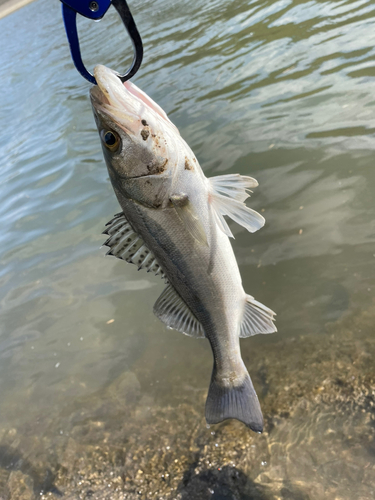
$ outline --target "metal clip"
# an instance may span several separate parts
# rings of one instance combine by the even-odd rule
[[[62,13],[64,21],[66,33],[68,38],[72,58],[76,68],[81,74],[86,79],[93,84],[97,83],[94,77],[85,67],[81,57],[79,41],[77,30],[76,17],[78,13],[87,18],[94,20],[100,20],[107,12],[112,3],[121,18],[132,41],[134,52],[133,62],[127,72],[123,75],[117,74],[123,83],[136,74],[141,64],[143,57],[143,44],[131,13],[127,4],[126,0],[98,0],[94,1],[86,0],[62,0]]]

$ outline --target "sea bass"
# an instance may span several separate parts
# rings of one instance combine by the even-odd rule
[[[258,186],[257,181],[250,177],[232,174],[206,178],[194,154],[165,113],[150,97],[129,81],[123,84],[113,71],[103,66],[96,66],[94,73],[98,85],[91,89],[91,101],[111,182],[123,212],[115,216],[107,225],[108,240],[104,243],[110,248],[108,253],[163,277],[168,284],[154,305],[154,314],[169,327],[194,337],[206,337],[211,345],[214,361],[212,376],[206,403],[206,420],[210,425],[231,418],[238,419],[256,432],[263,431],[263,417],[255,390],[241,356],[239,339],[261,333],[270,333],[276,331],[273,321],[275,313],[245,293],[237,263],[229,239],[233,236],[224,216],[228,216],[252,233],[264,226],[264,218],[245,205],[249,189]]]

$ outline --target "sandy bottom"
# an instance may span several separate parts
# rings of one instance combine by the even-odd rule
[[[169,403],[164,404],[156,389],[152,394],[141,391],[145,384],[138,378],[146,365],[153,374],[161,357],[156,343],[146,347],[138,363],[142,370],[126,371],[102,390],[66,405],[63,411],[57,406],[26,420],[24,425],[0,428],[0,499],[15,500],[55,499],[76,500],[372,500],[375,496],[375,338],[371,334],[375,320],[375,303],[369,310],[356,312],[326,326],[323,332],[283,340],[253,350],[251,362],[253,379],[258,389],[265,420],[265,429],[262,435],[256,435],[239,422],[231,420],[207,429],[204,421],[203,410],[207,390],[194,389],[187,378],[179,379],[179,364],[164,367],[171,380]],[[200,370],[197,365],[192,367],[195,373]]]
[[[0,0],[0,19],[8,15],[26,5],[30,3],[35,0]]]

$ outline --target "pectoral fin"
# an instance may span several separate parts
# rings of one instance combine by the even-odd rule
[[[210,184],[210,202],[214,212],[215,219],[220,229],[229,237],[234,237],[224,217],[226,215],[251,232],[255,232],[264,226],[265,220],[260,214],[246,206],[244,202],[249,195],[248,192],[250,187],[256,187],[258,184],[256,180],[250,177],[230,174],[230,175],[219,176],[208,179]]]
[[[181,220],[183,224],[192,237],[200,243],[207,246],[208,245],[206,233],[197,213],[192,204],[189,200],[188,196],[184,193],[171,195],[170,200],[176,210],[177,214]]]
[[[258,186],[258,182],[254,179],[248,176],[243,176],[239,174],[227,174],[229,175],[216,176],[209,179],[210,183],[212,187],[215,192],[238,200],[243,202],[250,196],[249,194],[250,188],[254,188]]]
[[[245,308],[240,330],[240,338],[243,338],[263,333],[264,334],[276,332],[277,329],[273,322],[275,314],[273,311],[254,299],[251,295],[247,295],[246,298]]]
[[[154,273],[165,279],[164,273],[161,267],[158,263],[155,257],[145,244],[143,240],[133,229],[123,213],[119,213],[110,221],[106,225],[107,227],[103,234],[108,234],[109,238],[105,241],[104,245],[110,248],[106,255],[112,255],[120,259],[137,265],[139,269],[145,269]]]
[[[205,337],[204,331],[201,325],[186,304],[173,287],[169,283],[156,302],[153,310],[155,315],[170,328],[174,329],[192,337],[203,338]]]

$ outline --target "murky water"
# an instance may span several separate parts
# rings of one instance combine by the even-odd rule
[[[0,145],[0,303],[0,497],[14,500],[49,497],[111,499],[308,499],[367,500],[375,497],[374,335],[375,313],[375,164],[375,3],[370,0],[148,1],[130,3],[145,44],[145,60],[135,82],[164,108],[196,154],[206,174],[237,172],[254,176],[260,184],[251,199],[251,206],[265,215],[267,225],[253,236],[233,224],[233,243],[246,290],[278,313],[279,334],[243,340],[243,356],[258,391],[266,420],[265,433],[260,437],[234,421],[206,429],[203,409],[212,363],[209,345],[166,329],[152,314],[152,306],[164,287],[158,279],[112,258],[104,258],[102,227],[119,209],[107,176],[88,98],[89,86],[72,67],[58,3],[40,0],[0,21],[1,140]],[[89,68],[100,62],[122,71],[131,59],[131,46],[114,11],[99,24],[80,19],[83,52]]]

